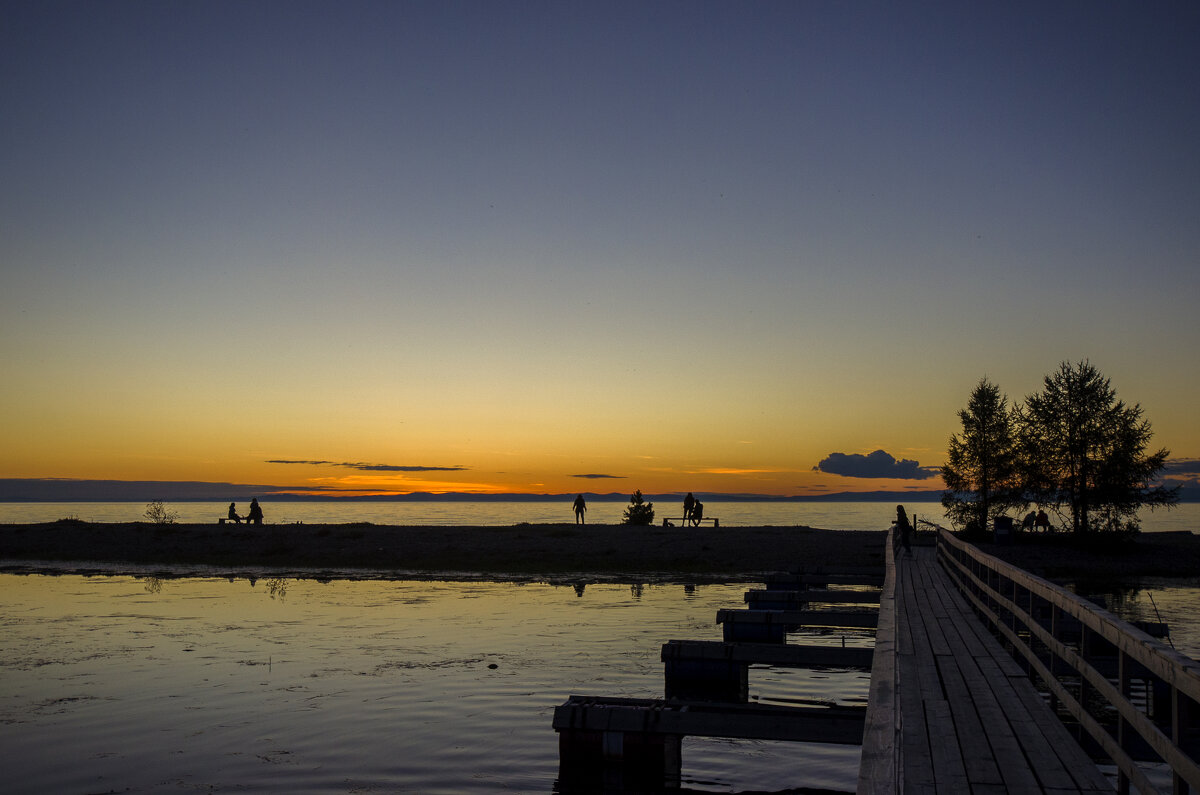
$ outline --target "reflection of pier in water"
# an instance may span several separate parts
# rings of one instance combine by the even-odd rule
[[[665,677],[665,699],[638,699],[572,696],[555,710],[553,725],[560,738],[560,784],[564,792],[593,789],[598,781],[609,787],[678,786],[682,770],[682,738],[686,736],[830,743],[854,746],[861,745],[866,709],[860,706],[779,706],[749,702],[749,668],[755,666],[870,670],[873,656],[871,648],[787,643],[787,634],[802,628],[845,628],[857,632],[876,626],[883,567],[833,573],[811,572],[770,577],[765,590],[751,590],[744,596],[750,610],[718,610],[717,622],[723,624],[723,641],[669,640],[661,649]]]
[[[1172,651],[1139,629],[1056,586],[980,552],[940,530],[935,546],[921,545],[897,557],[889,540],[883,573],[848,572],[781,575],[746,595],[747,610],[718,610],[724,641],[670,641],[661,648],[666,683],[663,700],[572,696],[555,710],[553,726],[559,735],[561,792],[680,786],[684,735],[862,745],[858,792],[1118,792],[1200,791],[1200,664]],[[748,703],[748,668],[753,665],[856,668],[872,670],[869,706],[795,707]],[[787,635],[799,627],[876,627],[874,649],[824,647],[787,643]],[[1096,763],[1115,766],[1115,783],[1102,774]]]

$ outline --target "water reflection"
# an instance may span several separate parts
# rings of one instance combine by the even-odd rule
[[[0,621],[0,745],[6,749],[6,776],[33,791],[158,791],[169,788],[341,792],[355,789],[433,793],[550,792],[558,772],[558,744],[550,723],[553,708],[572,693],[641,698],[663,696],[661,645],[671,638],[721,639],[714,611],[741,605],[745,586],[586,583],[544,584],[284,580],[247,578],[175,579],[110,577],[0,575],[6,610]],[[852,791],[858,760],[837,757],[843,750],[690,740],[684,742],[684,786],[696,789],[778,789],[798,783]],[[824,673],[817,677],[783,670],[752,672],[752,698],[769,701],[837,699],[847,703],[865,698],[868,679],[860,672]],[[71,748],[72,765],[61,765],[62,748]]]
[[[1093,584],[1080,584],[1073,589],[1076,593],[1096,601],[1103,607],[1126,621],[1153,624],[1166,624],[1168,634],[1163,642],[1193,659],[1200,659],[1200,617],[1196,613],[1196,608],[1200,603],[1200,579],[1146,578],[1135,585]]]
[[[274,578],[266,581],[265,583],[269,596],[273,599],[277,598],[281,600],[285,598],[287,593],[287,580],[283,578]]]

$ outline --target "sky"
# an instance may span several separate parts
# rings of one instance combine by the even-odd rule
[[[1091,361],[1127,402],[1141,404],[1178,477],[1194,481],[1200,468],[1200,365],[1200,8],[1185,2],[266,2],[71,2],[3,0],[0,24],[0,478],[212,481],[338,492],[709,492],[787,495],[942,487],[936,473],[972,388],[985,376],[1019,402],[1065,361]]]

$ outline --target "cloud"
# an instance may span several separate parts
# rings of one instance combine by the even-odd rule
[[[621,476],[606,474],[601,474],[594,473],[590,474],[579,474],[573,475],[570,477],[588,479],[625,479],[625,476]]]
[[[941,472],[939,467],[921,467],[917,461],[908,459],[898,460],[883,450],[877,450],[867,455],[838,453],[831,453],[816,466],[813,470],[853,478],[880,478],[921,480],[935,477]]]
[[[297,460],[275,459],[266,461],[266,463],[279,464],[293,464],[349,468],[360,471],[395,472],[425,472],[448,471],[465,471],[469,468],[462,466],[434,466],[412,465],[372,464],[360,462],[338,462],[323,460]]]
[[[1177,475],[1181,474],[1194,475],[1200,475],[1200,459],[1169,459],[1161,473]]]

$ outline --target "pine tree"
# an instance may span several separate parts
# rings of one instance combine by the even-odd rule
[[[1141,405],[1128,406],[1117,398],[1109,380],[1086,360],[1076,365],[1064,361],[1055,374],[1044,379],[1044,391],[1027,398],[1021,417],[1021,453],[1025,464],[1027,488],[1039,503],[1064,507],[1070,512],[1073,531],[1080,534],[1095,530],[1138,532],[1137,512],[1140,507],[1172,506],[1179,500],[1178,488],[1168,489],[1154,482],[1170,453],[1165,449],[1146,454],[1152,434],[1149,421],[1143,419]]]
[[[1007,399],[996,386],[983,378],[972,392],[967,407],[959,412],[963,432],[950,436],[947,461],[942,468],[942,476],[948,490],[941,498],[949,520],[971,532],[983,532],[989,527],[993,518],[1022,503],[1017,475],[1017,441],[1013,412],[1009,409]]]
[[[631,525],[640,525],[647,526],[652,524],[654,520],[653,502],[644,502],[642,493],[638,490],[631,496],[630,505],[625,509],[623,523]]]

